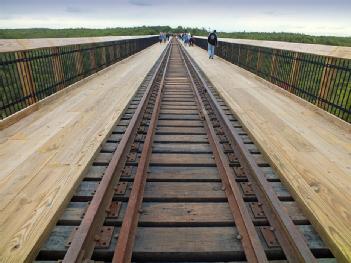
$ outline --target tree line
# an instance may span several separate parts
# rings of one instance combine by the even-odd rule
[[[42,28],[22,29],[0,29],[0,38],[5,39],[41,38],[50,38],[83,37],[106,36],[137,35],[156,35],[160,32],[169,32],[173,33],[188,32],[194,35],[200,36],[204,36],[208,34],[208,31],[204,28],[200,28],[184,27],[180,26],[173,28],[169,26],[141,26],[139,27],[131,27],[123,28],[123,27],[99,29],[79,28],[55,29]],[[252,39],[257,40],[265,40],[280,41],[304,43],[332,45],[339,46],[351,46],[351,37],[321,36],[315,36],[303,34],[279,32],[218,32],[219,37],[230,38]]]

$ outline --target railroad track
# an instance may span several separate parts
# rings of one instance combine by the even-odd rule
[[[90,167],[66,209],[38,254],[36,261],[45,262],[62,260],[66,262],[146,262],[203,261],[219,262],[228,261],[269,262],[279,260],[290,262],[335,262],[333,255],[314,230],[294,200],[218,93],[177,40],[172,40],[152,69],[129,104],[122,118],[117,123]]]

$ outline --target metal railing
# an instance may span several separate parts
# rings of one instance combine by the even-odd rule
[[[21,51],[0,53],[0,120],[7,117],[80,80],[106,67],[142,50],[150,46],[158,41],[158,37],[152,36],[150,37],[112,41],[88,44],[82,44],[43,48],[33,49]]]
[[[255,74],[319,107],[336,116],[350,123],[351,121],[351,60],[341,58],[324,56],[306,53],[262,47],[219,41],[219,45],[215,53],[220,57]],[[200,38],[196,38],[196,44],[203,49],[207,49],[207,39]]]

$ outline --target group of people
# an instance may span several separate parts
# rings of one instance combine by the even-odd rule
[[[165,43],[169,41],[170,39],[171,34],[170,33],[160,32],[159,37],[159,43],[162,44],[160,43]]]
[[[192,34],[188,33],[183,33],[179,35],[179,37],[183,42],[185,46],[193,46],[195,42],[194,36]]]
[[[218,44],[218,40],[216,30],[213,30],[208,36],[207,43],[208,41],[208,51],[209,59],[213,59],[214,58],[215,48]],[[182,33],[177,35],[180,40],[182,40],[185,46],[193,46],[195,42],[195,39],[192,34],[188,33]],[[171,34],[169,33],[160,32],[159,39],[160,43],[169,41]]]

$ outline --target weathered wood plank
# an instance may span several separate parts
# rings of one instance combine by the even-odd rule
[[[211,154],[164,154],[154,153],[153,155],[152,153],[150,164],[153,165],[180,165],[185,166],[189,165],[198,166],[214,166],[215,162]]]
[[[201,143],[154,143],[152,147],[153,151],[153,153],[205,153],[212,154],[212,150],[209,144]]]
[[[208,140],[207,135],[189,135],[185,134],[181,135],[176,134],[170,135],[162,135],[156,134],[154,137],[154,142],[159,142],[178,143],[208,143]]]

